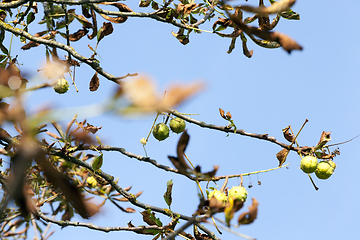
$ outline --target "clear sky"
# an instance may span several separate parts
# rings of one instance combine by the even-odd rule
[[[209,33],[191,34],[189,44],[185,46],[172,36],[171,31],[177,32],[177,27],[145,18],[131,18],[123,24],[114,25],[114,33],[101,41],[98,49],[102,68],[116,76],[135,72],[145,74],[156,81],[160,90],[164,91],[171,81],[188,82],[199,80],[205,81],[206,87],[201,93],[177,108],[178,112],[198,114],[191,117],[221,126],[228,123],[219,116],[218,107],[230,112],[237,127],[253,133],[266,133],[285,143],[281,130],[290,124],[296,132],[307,118],[309,121],[298,138],[299,145],[313,146],[319,141],[322,131],[331,131],[332,143],[342,142],[360,134],[360,117],[359,44],[360,32],[357,26],[359,1],[299,1],[291,8],[300,14],[301,21],[280,20],[276,30],[290,36],[303,46],[303,51],[293,51],[290,55],[282,49],[261,49],[248,38],[248,48],[255,51],[251,60],[243,56],[240,40],[231,54],[226,54],[231,40]],[[342,154],[334,159],[337,167],[333,176],[326,180],[320,180],[313,176],[319,190],[315,191],[307,175],[299,169],[300,157],[294,152],[290,153],[286,163],[290,163],[289,167],[244,178],[245,187],[252,183],[253,187],[248,190],[248,200],[240,212],[246,211],[253,197],[259,201],[258,218],[251,224],[233,230],[258,239],[289,239],[293,240],[314,239],[356,239],[358,234],[359,198],[360,163],[357,158],[360,138],[349,143],[338,146]],[[202,167],[203,171],[211,171],[214,165],[219,165],[218,175],[239,174],[277,167],[278,163],[275,154],[281,150],[279,146],[272,143],[242,136],[215,131],[188,124],[187,129],[191,140],[185,152],[193,163]],[[116,153],[104,152],[103,171],[118,178],[120,187],[133,186],[132,193],[144,191],[138,201],[164,208],[168,207],[163,198],[167,180],[174,179],[172,211],[190,215],[195,211],[199,202],[197,185],[183,176],[173,174]],[[108,113],[101,116],[89,118],[89,114],[79,113],[79,120],[87,117],[88,123],[103,127],[97,134],[105,144],[124,148],[133,154],[145,155],[140,139],[147,136],[156,115],[149,115],[132,118]],[[89,92],[88,85],[94,71],[84,64],[76,72],[76,84],[81,92],[77,93],[73,87],[64,95],[56,95],[51,88],[32,93],[27,102],[29,111],[35,111],[39,105],[50,104],[54,107],[84,106],[104,101],[112,94],[117,85],[100,76],[100,88],[95,92]],[[55,233],[50,239],[151,239],[151,237],[121,232],[104,233],[82,228],[53,226]],[[124,226],[130,221],[137,226],[143,224],[139,208],[136,213],[127,214],[108,203],[100,214],[87,221],[100,226]],[[162,164],[172,166],[167,156],[176,154],[176,145],[180,135],[170,134],[169,138],[160,143],[152,137],[146,146],[148,156]],[[34,76],[46,51],[43,46],[27,51],[20,50],[20,44],[15,39],[12,51],[13,55],[19,55],[18,61],[24,64],[21,70]],[[72,44],[81,55],[90,56],[87,43],[95,47],[96,42],[86,40]],[[221,239],[235,239],[239,237],[224,230]],[[238,185],[240,179],[229,179],[229,186]],[[211,24],[202,24],[201,29],[211,30]],[[71,120],[73,112],[63,111],[70,116],[64,123]],[[166,224],[169,219],[157,214]],[[224,214],[220,213],[215,216],[224,220]],[[124,207],[131,207],[130,203],[120,203]],[[128,4],[137,12],[136,4]],[[206,225],[212,231],[217,232],[211,225]],[[77,217],[73,221],[85,221]],[[59,51],[60,57],[67,54]],[[258,179],[263,184],[257,185]],[[247,4],[255,4],[254,0]]]

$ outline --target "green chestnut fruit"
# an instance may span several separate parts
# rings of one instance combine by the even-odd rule
[[[56,92],[60,94],[63,94],[67,92],[69,88],[69,84],[67,80],[63,78],[59,78],[61,79],[58,79],[56,84],[55,84],[53,88],[55,91]]]
[[[184,131],[186,126],[186,124],[184,120],[180,118],[177,117],[170,120],[170,129],[174,132],[178,134]]]
[[[303,172],[307,173],[311,173],[315,171],[317,169],[318,161],[316,157],[312,156],[306,156],[301,160],[300,164],[300,168]]]
[[[333,173],[335,168],[336,168],[336,164],[332,161],[321,161],[318,165],[316,170],[315,172],[316,176],[320,179],[324,179],[324,180],[329,178]]]
[[[208,194],[208,198],[209,200],[213,197],[215,197],[218,201],[222,201],[224,205],[228,200],[228,198],[225,193],[215,189]]]
[[[169,130],[168,126],[163,123],[160,123],[156,125],[153,130],[153,135],[157,140],[162,141],[169,137]]]
[[[238,200],[245,202],[247,198],[247,192],[245,188],[241,186],[233,186],[229,191],[227,195],[235,200],[237,199]]]

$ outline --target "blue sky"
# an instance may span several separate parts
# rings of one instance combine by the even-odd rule
[[[284,143],[281,130],[290,124],[296,132],[305,120],[309,120],[298,139],[301,145],[313,146],[318,142],[322,131],[331,131],[332,143],[342,142],[360,134],[360,113],[359,48],[357,42],[360,35],[356,26],[357,16],[360,3],[354,0],[341,3],[329,0],[325,3],[297,1],[292,9],[300,14],[301,21],[289,21],[281,19],[276,30],[289,35],[304,47],[303,51],[293,51],[290,55],[282,49],[262,49],[248,40],[248,48],[255,51],[251,60],[243,56],[240,41],[230,55],[226,53],[231,40],[210,33],[191,34],[189,45],[183,46],[170,33],[178,30],[173,26],[147,19],[132,18],[123,24],[115,25],[113,35],[103,38],[98,48],[102,65],[106,71],[118,76],[136,72],[145,74],[156,81],[160,89],[165,90],[171,81],[190,82],[196,80],[205,80],[206,89],[176,109],[180,112],[197,114],[192,118],[219,125],[228,124],[219,116],[218,107],[231,112],[237,127],[248,132],[269,134]],[[253,197],[259,201],[258,217],[253,224],[231,229],[258,239],[354,239],[357,233],[357,220],[360,213],[358,202],[360,192],[358,186],[360,164],[357,160],[358,138],[351,142],[340,146],[341,155],[334,159],[337,167],[333,176],[326,180],[320,180],[313,176],[319,191],[315,191],[308,177],[299,169],[300,157],[292,151],[287,158],[290,167],[244,178],[245,187],[252,181],[253,187],[248,190],[249,198],[241,212],[246,211]],[[211,170],[214,165],[219,165],[218,175],[238,174],[277,167],[278,161],[275,154],[282,149],[275,144],[242,136],[215,131],[188,124],[187,129],[191,139],[186,154],[195,165],[201,165],[204,171]],[[102,170],[118,178],[121,187],[133,186],[132,192],[145,191],[138,200],[155,206],[167,208],[163,198],[167,180],[174,179],[172,211],[190,215],[196,210],[198,203],[196,184],[181,176],[175,175],[117,153],[105,153]],[[85,114],[80,114],[78,119],[87,118],[89,123],[103,128],[97,133],[105,144],[124,148],[134,154],[145,155],[140,139],[147,136],[155,116],[149,115],[133,118],[108,113],[101,116],[90,118]],[[38,104],[50,103],[55,107],[83,106],[104,101],[114,92],[116,85],[100,76],[100,89],[95,92],[89,92],[88,85],[94,71],[84,64],[76,72],[76,83],[80,91],[76,93],[73,87],[64,95],[56,95],[52,89],[41,90],[29,96],[27,103],[29,112],[37,110]],[[149,239],[152,237],[120,232],[106,233],[80,228],[54,226],[55,233],[51,239],[77,238],[98,239]],[[140,212],[125,214],[108,204],[100,214],[88,221],[100,226],[124,226],[131,220],[134,225],[142,225]],[[162,164],[173,166],[166,156],[174,154],[179,135],[173,134],[162,143],[152,138],[146,146],[148,155]],[[19,56],[19,62],[24,64],[21,70],[35,75],[45,54],[43,46],[23,52],[15,39],[12,53]],[[86,41],[72,45],[84,56],[92,55],[85,45],[96,43]],[[239,237],[224,231],[218,237],[222,239],[235,239]],[[239,179],[230,179],[228,186],[239,185]],[[210,30],[212,24],[205,24],[200,28]],[[215,216],[224,220],[224,215],[220,213]],[[213,232],[217,232],[211,225],[207,225]],[[258,179],[262,182],[261,187],[256,184]],[[161,217],[164,223],[169,220],[165,217]],[[132,207],[125,202],[122,207]],[[60,57],[66,53],[59,51]],[[78,217],[75,221],[84,221]]]

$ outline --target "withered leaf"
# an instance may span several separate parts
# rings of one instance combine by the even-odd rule
[[[50,132],[46,132],[46,134],[47,134],[53,138],[59,140],[62,138],[57,135],[57,134]]]
[[[128,227],[134,227],[136,226],[132,224],[131,221],[127,223]]]
[[[97,73],[96,71],[92,78],[90,82],[90,83],[89,87],[90,91],[96,91],[99,87],[99,79],[97,75],[98,75],[98,71]]]
[[[70,207],[67,205],[66,209],[64,213],[61,218],[62,221],[70,221],[73,216],[73,212],[71,210],[70,212]]]
[[[139,7],[147,7],[151,4],[152,0],[141,0],[139,3]]]
[[[83,28],[91,28],[93,27],[92,23],[89,22],[84,16],[80,15],[75,15],[75,18],[82,24]]]
[[[34,35],[36,37],[40,37],[40,38],[48,40],[53,38],[58,32],[59,31],[52,31],[48,34],[44,36],[42,36],[46,33],[48,33],[47,29],[46,31],[39,32]],[[27,50],[33,47],[36,47],[40,45],[39,43],[33,41],[29,41],[29,43],[24,45],[24,46],[21,47],[22,50]]]
[[[98,130],[102,128],[103,127],[96,127],[88,123],[87,122],[87,126],[84,126],[83,129],[88,132],[92,132],[90,133],[95,134]]]
[[[225,113],[223,109],[219,108],[220,116],[221,114],[222,118],[224,118],[226,121]]]
[[[143,216],[143,221],[147,223],[147,224],[151,226],[152,225],[156,225],[160,227],[162,227],[162,223],[159,218],[157,218],[155,217],[155,213],[153,212],[149,209],[146,210],[142,212],[140,212]]]
[[[230,120],[232,117],[231,113],[228,111],[225,116],[227,120]]]
[[[116,17],[110,17],[105,14],[100,14],[103,18],[113,23],[124,23],[127,19],[129,17],[120,17],[122,16]]]
[[[203,175],[206,180],[210,180],[215,176],[217,171],[219,168],[220,167],[216,165],[213,170],[209,172],[203,173]]]
[[[92,27],[93,31],[91,35],[89,34],[87,35],[90,40],[96,37],[94,36],[97,36],[97,21],[95,11],[94,12],[93,8],[91,8],[92,25]]]
[[[178,168],[179,173],[186,174],[187,174],[187,170],[191,169],[190,168],[186,161],[184,157],[184,153],[189,141],[189,134],[188,136],[186,129],[181,136],[178,142],[177,147],[177,157],[168,156],[168,157],[171,161],[175,167],[177,170]]]
[[[78,31],[72,34],[69,34],[69,40],[72,41],[77,41],[79,40],[89,32],[89,30],[85,29],[79,29]]]
[[[284,148],[285,149],[283,149],[279,152],[276,154],[276,156],[279,161],[279,167],[283,165],[283,163],[285,163],[289,150]]]
[[[260,7],[242,6],[240,8],[245,11],[249,12],[256,13],[260,16],[265,16],[270,14],[281,13],[281,12],[289,10],[292,5],[297,1],[295,0],[281,0],[281,1],[273,3],[271,6],[267,7],[266,7],[262,5]]]
[[[195,3],[187,4],[179,3],[176,10],[178,14],[184,13],[182,14],[187,15],[193,11],[198,5]]]
[[[105,36],[110,35],[113,31],[113,27],[111,23],[109,22],[104,22],[102,27],[99,30],[97,34],[97,42],[100,42]]]
[[[128,6],[122,3],[105,2],[100,4],[106,5],[110,5],[114,6],[118,8],[119,12],[133,12]],[[121,23],[125,22],[128,18],[129,17],[121,17],[123,16],[115,17],[110,17],[104,14],[100,14],[102,17],[111,22],[116,23]]]
[[[331,141],[331,137],[330,136],[331,132],[327,132],[323,131],[322,133],[319,141],[315,148],[315,150],[321,149],[327,142]]]
[[[180,42],[181,43],[184,45],[188,44],[189,43],[189,39],[188,36],[183,34],[184,33],[184,29],[179,29],[178,33],[174,33],[173,31],[171,32],[173,36],[177,38]]]
[[[291,128],[290,124],[289,126],[283,129],[282,129],[284,137],[287,141],[292,142],[293,142],[294,138],[293,134],[290,132],[290,126]]]
[[[119,198],[114,198],[115,200],[123,202],[128,202],[129,200],[127,198],[123,197]],[[137,198],[144,192],[142,191],[141,191],[136,194],[135,195],[136,199]]]
[[[82,13],[86,18],[90,18],[91,16],[91,15],[88,10],[88,9],[85,5],[81,5],[82,9]]]
[[[167,183],[167,188],[165,194],[164,192],[164,196],[163,196],[165,201],[170,208],[172,201],[172,190],[173,184],[172,180],[169,180]]]
[[[249,211],[241,214],[238,219],[238,223],[239,225],[244,224],[249,224],[253,222],[256,218],[257,217],[258,205],[259,204],[257,200],[254,198],[252,198],[252,205],[248,207]]]
[[[281,33],[269,31],[264,31],[259,29],[255,27],[250,27],[237,19],[237,18],[232,15],[231,14],[230,18],[237,26],[239,29],[243,30],[246,34],[251,35],[255,35],[265,40],[273,41],[277,42],[281,44],[284,50],[286,50],[290,54],[292,50],[302,50],[302,47],[295,42],[294,40],[287,36]]]
[[[130,208],[126,208],[126,209],[117,204],[115,201],[112,201],[112,203],[122,211],[128,213],[132,213],[136,212],[134,209]]]
[[[212,27],[213,30],[216,31],[220,31],[225,29],[232,24],[232,21],[229,19],[225,18],[221,18],[219,17],[217,21],[215,21]],[[216,28],[218,24],[219,26],[220,24],[221,28]]]

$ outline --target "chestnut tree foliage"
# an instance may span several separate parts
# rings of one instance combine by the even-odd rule
[[[219,109],[219,117],[224,119],[224,126],[213,125],[177,112],[176,106],[203,88],[202,81],[184,85],[175,85],[164,93],[158,93],[152,82],[145,77],[135,77],[137,73],[129,73],[116,77],[102,65],[97,49],[103,38],[111,38],[118,24],[126,24],[127,18],[143,18],[156,20],[158,24],[171,24],[174,30],[170,33],[182,44],[191,44],[191,35],[207,31],[224,38],[224,44],[229,44],[228,54],[237,46],[242,48],[244,56],[251,58],[254,51],[247,48],[247,40],[252,41],[262,48],[282,48],[289,53],[303,48],[294,40],[285,34],[274,30],[280,20],[300,20],[299,14],[291,10],[296,0],[243,1],[237,5],[232,2],[212,0],[166,0],[162,1],[142,0],[135,6],[130,8],[126,3],[113,0],[4,0],[0,5],[0,96],[0,124],[1,161],[0,184],[1,188],[0,235],[1,239],[16,238],[26,238],[33,228],[43,231],[43,223],[54,224],[60,227],[71,226],[85,227],[97,231],[129,231],[139,234],[149,235],[153,239],[163,238],[172,239],[178,235],[188,239],[218,239],[219,232],[211,232],[203,222],[212,220],[214,215],[222,215],[227,226],[233,221],[239,225],[253,223],[257,216],[258,201],[253,198],[248,209],[242,209],[248,195],[242,184],[242,177],[253,173],[217,176],[218,165],[208,172],[203,172],[199,166],[194,166],[185,154],[190,137],[185,128],[185,124],[192,124],[199,127],[264,140],[278,145],[283,149],[277,154],[279,168],[264,170],[269,171],[284,167],[287,155],[291,150],[302,156],[312,156],[311,162],[302,162],[302,169],[308,173],[315,172],[320,179],[330,177],[336,165],[331,161],[338,151],[330,152],[326,145],[330,138],[330,132],[323,132],[317,145],[312,147],[300,147],[296,140],[297,136],[289,126],[283,129],[284,141],[280,141],[266,134],[250,133],[236,127],[230,112]],[[169,165],[162,165],[150,157],[137,155],[119,147],[106,145],[94,134],[102,129],[74,117],[66,126],[62,126],[53,119],[49,108],[27,116],[22,103],[23,93],[53,86],[57,93],[65,93],[72,82],[76,89],[75,69],[88,65],[94,73],[89,83],[89,91],[96,91],[99,86],[100,77],[113,82],[118,88],[105,106],[106,111],[116,111],[122,114],[139,113],[153,113],[156,117],[151,131],[158,140],[165,140],[169,133],[169,122],[172,131],[180,133],[175,156],[169,156]],[[150,163],[152,167],[182,175],[199,186],[199,203],[192,215],[171,211],[173,182],[165,180],[164,199],[169,208],[153,206],[141,201],[141,194],[118,184],[116,173],[102,171],[103,152],[114,151],[133,160]],[[40,46],[45,46],[46,66],[38,71],[48,80],[45,84],[29,88],[17,60],[22,56],[12,56],[11,45],[6,45],[4,39],[12,37],[23,42],[21,49],[31,51]],[[129,220],[127,226],[116,227],[96,226],[92,224],[71,221],[76,214],[87,220],[99,212],[104,204],[113,204],[125,215],[140,212],[145,223],[138,227]],[[71,46],[73,41],[93,40],[88,46],[92,52],[91,56],[83,55]],[[199,183],[223,180],[221,189],[202,189]],[[240,186],[227,187],[228,178],[241,178]],[[201,29],[206,21],[212,24],[212,31]],[[95,204],[90,198],[101,196],[103,200],[101,204]],[[156,121],[161,114],[167,119],[159,126]],[[158,218],[158,214],[170,217],[166,223]],[[17,134],[9,135],[9,127],[15,127]],[[145,147],[151,134],[140,141]],[[52,234],[44,231],[41,238],[46,239]],[[35,27],[41,31],[33,32]],[[323,163],[317,168],[318,161]]]

